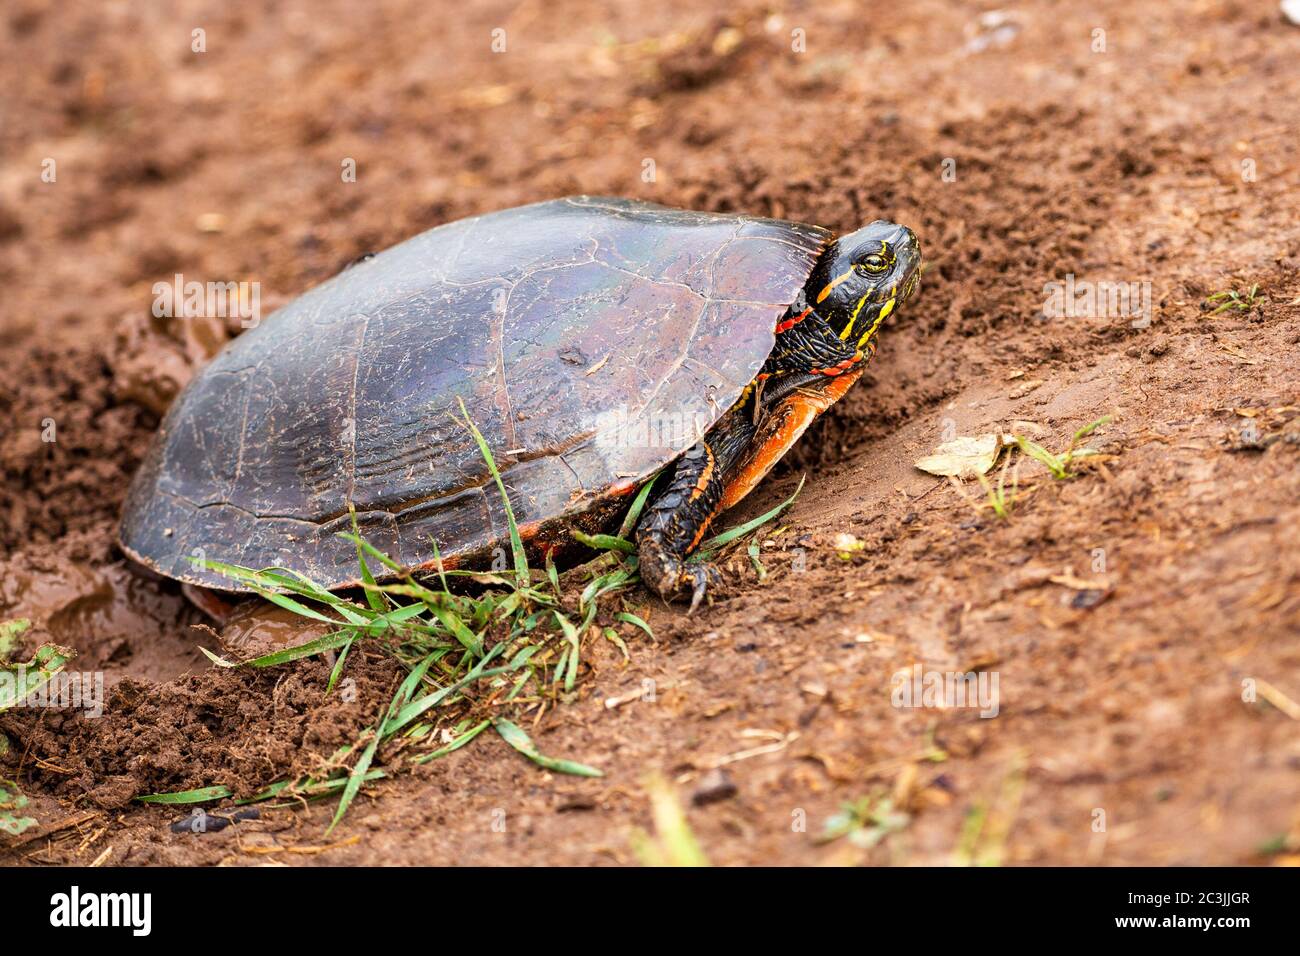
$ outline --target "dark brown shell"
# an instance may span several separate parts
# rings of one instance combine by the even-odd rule
[[[459,401],[488,440],[519,521],[535,537],[586,512],[613,513],[610,504],[681,453],[738,398],[772,348],[774,322],[800,291],[830,236],[822,228],[775,220],[689,212],[623,199],[576,197],[512,209],[435,228],[361,263],[314,288],[232,342],[175,400],[130,490],[119,535],[126,553],[167,576],[218,588],[238,588],[230,579],[194,565],[191,556],[253,567],[287,566],[332,589],[357,582],[355,546],[335,535],[350,528],[349,503],[367,540],[408,567],[429,566],[435,541],[448,564],[487,552],[506,537],[500,494],[459,414]]]

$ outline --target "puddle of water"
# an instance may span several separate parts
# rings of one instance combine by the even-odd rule
[[[246,660],[300,645],[324,636],[334,630],[330,625],[299,616],[285,609],[263,601],[252,601],[238,608],[219,634],[225,653],[238,660]]]
[[[78,653],[73,668],[103,670],[109,684],[127,675],[153,680],[167,680],[205,663],[196,648],[196,635],[187,625],[194,616],[181,596],[137,575],[120,563],[97,567],[71,562],[59,564],[53,571],[32,571],[20,556],[0,566],[0,619],[29,618],[55,642],[74,648]]]

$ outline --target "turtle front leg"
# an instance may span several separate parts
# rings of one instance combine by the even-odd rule
[[[637,529],[640,577],[650,589],[667,599],[690,596],[692,611],[699,605],[709,584],[719,581],[718,571],[705,563],[685,560],[698,546],[715,517],[745,497],[783,456],[817,416],[840,398],[861,374],[869,353],[838,337],[826,323],[809,310],[796,317],[790,316],[779,326],[774,350],[747,395],[680,459],[668,485],[648,507]]]
[[[641,580],[653,591],[666,599],[691,597],[690,611],[694,611],[702,600],[709,584],[719,583],[721,576],[716,569],[704,562],[688,562],[687,558],[699,545],[715,516],[720,512],[730,473],[753,438],[756,429],[748,416],[738,407],[726,414],[708,434],[682,456],[668,485],[648,506],[640,521],[636,534]]]

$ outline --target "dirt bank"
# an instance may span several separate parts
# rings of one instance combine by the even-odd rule
[[[0,470],[0,618],[33,617],[28,644],[50,639],[80,651],[75,668],[104,671],[111,695],[102,719],[48,711],[4,713],[3,775],[19,781],[42,827],[0,847],[9,862],[177,863],[629,863],[631,829],[650,825],[645,779],[659,770],[689,798],[710,768],[725,766],[736,794],[688,810],[703,848],[717,863],[946,862],[970,846],[962,827],[988,814],[976,852],[1012,863],[1275,863],[1300,854],[1300,648],[1300,191],[1300,33],[1267,2],[1020,4],[981,22],[983,6],[925,0],[871,19],[855,3],[746,5],[712,16],[692,4],[492,3],[187,4],[148,15],[128,5],[19,3],[0,19],[0,79],[8,92],[0,131]],[[602,767],[602,780],[550,775],[491,738],[366,791],[327,840],[331,802],[265,812],[260,819],[206,835],[170,833],[178,812],[132,804],[138,794],[222,783],[241,793],[318,767],[372,719],[401,675],[381,653],[356,654],[354,700],[323,696],[329,665],[313,660],[250,675],[214,670],[197,651],[200,618],[172,585],[131,575],[112,541],[120,499],[169,398],[239,323],[151,320],[152,283],[185,277],[259,282],[267,313],[363,253],[460,216],[575,192],[622,194],[685,207],[781,216],[846,230],[878,217],[911,225],[930,261],[919,297],[893,322],[867,375],[736,517],[756,516],[809,478],[782,535],[764,548],[765,580],[737,565],[714,606],[691,618],[637,595],[657,639],[626,627],[630,664],[612,647],[592,658],[574,699],[529,728],[543,751]],[[1111,415],[1089,442],[1106,461],[1067,482],[1026,461],[1009,517],[1001,519],[911,465],[947,437],[1014,428],[1059,451],[1078,427]],[[998,674],[1000,711],[893,707],[893,674],[911,667]],[[1043,318],[1050,285],[1068,278],[1149,289],[1149,325],[1111,310]],[[815,839],[845,802],[888,798],[907,815],[881,842]],[[1259,284],[1258,302],[1211,315],[1206,296]],[[604,706],[651,679],[655,698]]]

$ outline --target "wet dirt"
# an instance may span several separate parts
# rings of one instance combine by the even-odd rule
[[[333,629],[325,623],[307,620],[289,610],[256,600],[249,600],[237,608],[221,628],[218,635],[222,649],[229,658],[236,661],[246,661],[302,645],[325,635]]]
[[[648,773],[672,779],[705,851],[716,863],[951,862],[972,812],[1001,813],[1009,829],[991,848],[1005,863],[1272,864],[1300,858],[1300,542],[1300,105],[1300,34],[1268,2],[1016,4],[990,22],[985,6],[923,0],[872,21],[856,3],[744,5],[711,15],[690,4],[438,4],[193,5],[148,15],[127,5],[19,3],[0,18],[0,78],[9,92],[0,129],[0,619],[32,617],[25,650],[46,639],[76,647],[78,669],[103,670],[111,687],[102,719],[54,709],[0,714],[3,775],[18,779],[42,827],[0,848],[7,863],[633,863],[629,832],[649,826]],[[692,617],[633,594],[657,638],[623,627],[632,661],[598,641],[573,700],[528,726],[541,751],[602,767],[599,781],[548,774],[492,738],[368,789],[327,839],[331,802],[273,810],[215,833],[172,832],[178,812],[131,803],[139,794],[225,783],[238,794],[327,765],[388,700],[401,674],[380,652],[353,651],[354,695],[324,695],[331,665],[321,658],[255,672],[215,669],[195,648],[223,649],[173,584],[131,574],[112,540],[121,496],[166,403],[240,321],[156,320],[153,284],[175,278],[259,282],[265,314],[362,254],[457,217],[575,192],[622,194],[685,207],[791,217],[846,231],[873,217],[908,223],[930,262],[918,297],[891,321],[871,368],[734,516],[751,518],[809,482],[762,555],[767,578],[738,562],[712,606]],[[1108,457],[1070,482],[1024,462],[1006,520],[912,464],[947,438],[1013,428],[1055,450],[1099,416],[1113,416],[1087,443]],[[996,718],[969,707],[894,707],[895,675],[918,664],[926,671],[997,674],[1001,692]],[[1150,282],[1150,324],[1111,309],[1044,319],[1049,283]],[[815,839],[844,802],[885,796],[908,813],[907,824],[875,846]],[[225,634],[249,654],[286,640],[275,615]],[[1259,305],[1210,314],[1206,296],[1259,283]],[[695,802],[722,767],[734,792]],[[190,50],[199,23],[207,50]]]

